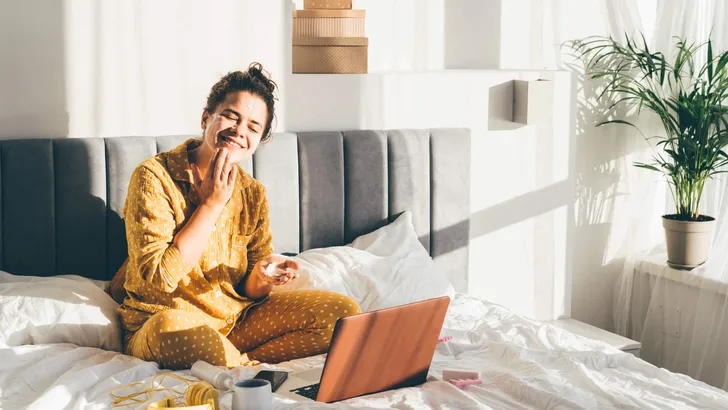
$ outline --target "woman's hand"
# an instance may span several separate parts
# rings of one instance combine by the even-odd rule
[[[296,271],[300,268],[298,263],[292,260],[277,255],[273,255],[265,259],[258,261],[243,285],[245,295],[252,299],[259,299],[265,297],[272,291],[273,287],[282,285],[297,277]]]
[[[265,259],[258,261],[254,268],[252,273],[256,275],[261,282],[267,284],[280,286],[297,277],[297,273],[295,271],[300,268],[297,262],[277,255],[273,255]]]
[[[211,159],[203,178],[198,167],[192,163],[191,166],[195,188],[200,198],[200,203],[220,209],[226,205],[232,195],[236,175],[235,166],[231,161],[230,152],[225,148],[218,148]]]

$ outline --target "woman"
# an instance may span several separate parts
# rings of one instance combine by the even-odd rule
[[[270,293],[276,287],[296,278],[297,263],[274,255],[265,188],[235,164],[251,157],[261,142],[269,141],[274,113],[274,83],[256,62],[244,72],[230,72],[213,86],[201,116],[202,139],[189,139],[174,149],[144,161],[133,171],[123,212],[129,250],[128,257],[114,279],[111,289],[123,287],[124,299],[119,309],[124,332],[125,353],[146,360],[158,362],[163,368],[186,369],[198,360],[231,367],[263,361],[278,362],[322,353],[327,350],[336,319],[360,312],[358,305],[348,297],[325,291],[302,291]],[[265,274],[275,267],[285,273],[277,279]]]

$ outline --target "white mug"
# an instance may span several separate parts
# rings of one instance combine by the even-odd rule
[[[272,391],[270,382],[266,380],[256,379],[247,379],[236,382],[233,387],[232,410],[273,410],[272,397]]]

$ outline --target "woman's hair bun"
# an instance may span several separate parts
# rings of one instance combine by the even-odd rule
[[[271,79],[270,73],[266,71],[260,63],[254,62],[249,65],[248,69],[248,73],[256,80],[262,83],[269,93],[273,94],[277,88],[277,84]]]

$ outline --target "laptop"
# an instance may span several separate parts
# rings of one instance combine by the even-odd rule
[[[327,357],[323,368],[292,373],[275,393],[296,401],[315,401],[329,403],[383,391],[419,385],[426,381],[431,363],[449,304],[450,298],[446,296],[360,314],[339,319],[335,325]]]

